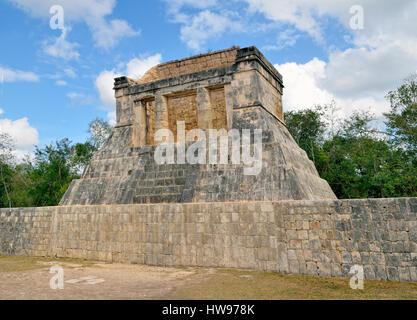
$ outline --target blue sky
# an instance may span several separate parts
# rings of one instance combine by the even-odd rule
[[[242,47],[256,45],[284,76],[284,110],[291,110],[309,107],[334,100],[340,108],[340,115],[345,116],[355,109],[369,109],[380,116],[388,107],[384,97],[388,90],[393,90],[404,78],[417,71],[417,2],[406,0],[400,2],[369,0],[316,1],[308,0],[234,0],[230,1],[210,0],[133,1],[99,0],[0,0],[0,131],[9,133],[15,141],[20,156],[32,150],[34,144],[42,145],[66,137],[76,142],[86,139],[88,123],[96,117],[114,121],[114,102],[112,90],[112,78],[118,75],[140,76],[154,64],[236,45]],[[50,7],[58,4],[63,7],[64,29],[52,29]]]

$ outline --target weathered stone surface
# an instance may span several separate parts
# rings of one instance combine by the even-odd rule
[[[181,203],[141,205],[64,206],[49,208],[0,209],[0,254],[15,255],[66,257],[130,263],[195,266],[244,268],[290,273],[298,273],[314,275],[351,277],[350,270],[354,264],[364,267],[365,279],[375,279],[399,281],[417,281],[417,242],[410,234],[416,232],[415,218],[410,213],[410,204],[415,203],[415,198],[395,199],[298,201],[223,203]],[[386,233],[407,231],[407,238],[391,240],[375,239],[366,251],[358,251],[359,243],[368,241],[367,233],[376,229]],[[386,242],[393,243],[404,242],[401,253],[380,251]],[[352,227],[339,231],[337,241],[335,232],[340,220]],[[391,216],[375,209],[387,207],[392,204]],[[363,223],[357,226],[351,221],[363,217]],[[353,240],[352,233],[357,234]]]
[[[285,127],[282,116],[282,77],[255,47],[241,49],[235,48],[166,63],[152,68],[140,81],[123,77],[115,80],[117,124],[105,146],[95,154],[81,179],[73,181],[59,207],[0,210],[0,254],[65,257],[148,264],[243,268],[314,275],[350,277],[351,266],[358,265],[364,268],[365,279],[377,279],[401,281],[417,281],[417,198],[346,200],[337,200],[326,181],[322,180],[304,151],[299,148]],[[155,159],[154,133],[161,128],[176,130],[178,120],[185,120],[185,129],[262,129],[262,165],[260,173],[255,176],[244,175],[245,164],[156,164]],[[229,155],[232,147],[231,142],[228,146]],[[184,142],[180,136],[176,142]]]
[[[332,199],[336,198],[326,181],[320,178],[314,165],[290,135],[283,122],[282,103],[282,77],[255,47],[241,49],[235,48],[163,64],[152,69],[139,81],[119,77],[115,82],[117,113],[117,123],[112,135],[104,147],[96,153],[80,180],[74,180],[60,204],[65,205],[156,203],[191,202],[307,200]],[[244,175],[245,164],[217,164],[173,164],[159,165],[154,161],[155,146],[153,145],[155,130],[168,127],[176,136],[177,121],[185,121],[185,131],[197,128],[204,129],[239,129],[262,130],[262,168],[259,175]],[[230,141],[228,149],[230,158],[232,146]],[[249,150],[254,150],[253,138]],[[175,141],[184,141],[179,136]],[[213,151],[219,152],[219,147]]]

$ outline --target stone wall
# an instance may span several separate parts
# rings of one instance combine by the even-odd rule
[[[188,92],[172,95],[167,97],[168,121],[168,129],[174,134],[176,139],[177,127],[177,121],[185,121],[185,130],[187,131],[198,128],[197,100],[197,94],[195,89],[194,91]]]
[[[393,199],[258,202],[224,203],[200,203],[133,205],[73,206],[6,210],[0,210],[0,232],[1,254],[82,258],[118,262],[171,266],[194,266],[244,268],[273,271],[286,273],[349,277],[350,266],[363,265],[366,279],[378,279],[398,281],[417,281],[417,198],[399,198]]]
[[[240,49],[236,47],[228,49],[168,62],[153,67],[139,80],[121,77],[115,79],[116,116],[117,123],[116,128],[129,126],[133,127],[134,133],[129,143],[130,147],[138,147],[147,145],[154,140],[151,135],[155,130],[175,127],[176,120],[190,116],[188,127],[201,129],[224,128],[230,129],[234,127],[232,114],[234,109],[251,107],[256,106],[264,109],[282,122],[283,118],[282,98],[283,90],[282,77],[270,62],[254,47]],[[152,105],[154,115],[153,122],[148,121],[146,105],[149,100],[155,101]],[[187,99],[181,101],[182,97],[191,95],[193,100]]]
[[[209,53],[178,60],[176,60],[161,64],[154,67],[147,71],[141,79],[136,81],[139,85],[140,84],[158,81],[164,79],[176,77],[187,74],[199,72],[210,69],[227,66],[232,64],[235,62],[237,51],[240,47],[233,47],[229,49],[216,51]]]
[[[209,92],[211,111],[210,123],[208,128],[213,129],[227,129],[227,118],[226,109],[225,90],[224,86],[215,88],[209,90]]]
[[[134,148],[125,145],[134,133],[133,127],[120,127],[115,129],[107,142],[93,157],[83,174],[82,178],[73,181],[61,201],[60,205],[132,204],[149,203],[203,202],[305,200],[337,199],[326,180],[321,179],[313,163],[295,141],[282,123],[264,109],[259,107],[247,107],[233,110],[232,116],[235,127],[253,130],[262,128],[262,150],[258,149],[262,156],[259,163],[261,171],[256,175],[245,175],[245,169],[256,165],[248,165],[241,160],[240,164],[233,163],[212,165],[207,162],[203,164],[157,164],[154,157],[156,146],[145,146]],[[241,137],[242,145],[238,153],[255,153],[255,140],[251,139],[250,145],[244,145]],[[232,156],[233,140],[229,139],[229,156]],[[207,160],[211,148],[207,148]],[[221,150],[218,143],[217,154]]]

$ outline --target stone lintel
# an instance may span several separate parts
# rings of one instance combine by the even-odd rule
[[[156,81],[138,84],[135,80],[125,77],[120,77],[115,79],[115,84],[114,89],[129,88],[124,92],[129,95],[134,94],[139,94],[145,92],[151,92],[165,88],[189,84],[210,79],[223,77],[230,78],[234,73],[242,71],[239,65],[242,62],[247,62],[252,63],[249,69],[243,70],[246,71],[255,69],[262,73],[260,69],[262,68],[268,72],[279,85],[278,89],[282,94],[283,84],[282,76],[257,48],[252,46],[250,47],[237,50],[237,54],[235,63],[231,65],[208,69],[203,71],[195,72],[174,77],[169,77]],[[181,61],[190,60],[190,58],[167,62],[167,63],[159,65],[171,64],[175,62],[180,63]],[[197,58],[205,55],[200,55],[191,58]],[[231,82],[228,78],[225,82]],[[251,62],[257,62],[254,64]]]
[[[136,81],[133,79],[129,78],[125,76],[123,76],[121,77],[115,78],[114,87],[113,89],[116,90],[124,88],[134,84]]]
[[[128,94],[138,94],[146,92],[154,92],[158,90],[179,86],[196,83],[197,86],[199,82],[216,78],[224,78],[226,82],[230,82],[231,76],[236,70],[233,66],[226,66],[198,72],[179,76],[177,77],[160,80],[153,82],[141,84],[132,84],[128,90]]]

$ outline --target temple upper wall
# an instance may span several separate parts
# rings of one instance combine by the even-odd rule
[[[233,125],[233,111],[241,108],[254,107],[261,107],[282,122],[284,121],[282,101],[283,87],[282,76],[256,47],[243,48],[233,47],[228,49],[168,62],[156,66],[147,71],[141,79],[132,79],[125,77],[115,78],[115,86],[117,127],[128,126],[133,126],[132,146],[136,147],[153,144],[155,130],[168,128],[175,133],[177,121],[185,121],[186,130],[197,129],[231,129]]]

